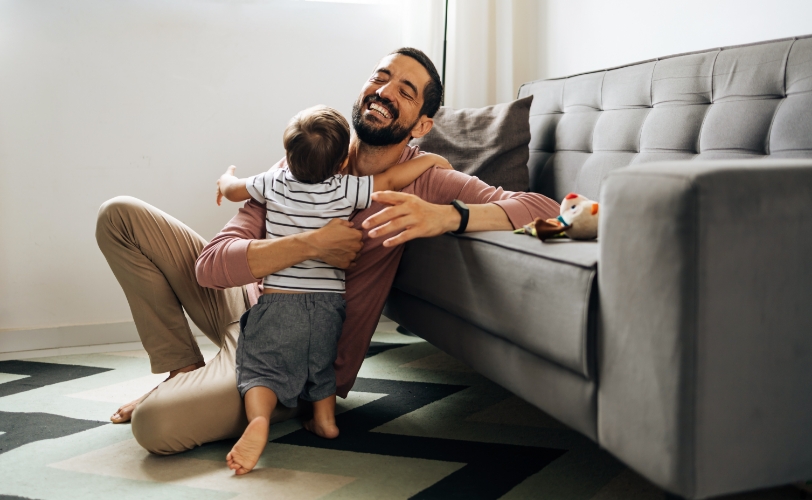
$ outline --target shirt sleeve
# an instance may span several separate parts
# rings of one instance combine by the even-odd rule
[[[453,199],[458,199],[468,204],[481,204],[492,203],[500,206],[506,214],[515,229],[533,221],[536,217],[553,218],[559,216],[560,206],[557,202],[540,194],[534,193],[505,191],[500,187],[490,186],[477,178],[454,170],[439,169],[435,167],[428,170],[412,185],[414,194],[429,202],[437,204],[449,204]]]
[[[258,281],[251,273],[247,258],[247,249],[252,240],[265,238],[265,206],[253,200],[249,200],[229,222],[202,250],[196,261],[195,270],[197,281],[201,286],[218,289],[222,289],[254,283]]]
[[[372,204],[371,196],[373,189],[373,177],[369,176],[357,177],[359,176],[346,175],[343,180],[346,184],[346,196],[349,202],[357,209],[366,209]]]
[[[251,302],[255,304],[258,291],[257,284],[262,278],[255,278],[251,272],[247,256],[250,241],[265,238],[265,223],[266,209],[265,204],[252,199],[245,203],[238,213],[202,250],[196,261],[195,268],[196,278],[201,286],[217,289],[224,289],[237,286],[248,285],[247,290]],[[283,157],[271,170],[286,167],[286,161]]]
[[[266,203],[266,185],[270,186],[272,182],[272,177],[271,170],[251,177],[246,179],[246,189],[253,199],[261,203]]]

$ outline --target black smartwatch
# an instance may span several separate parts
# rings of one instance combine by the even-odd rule
[[[467,227],[469,219],[469,209],[467,205],[463,202],[456,199],[451,202],[452,206],[459,212],[461,217],[461,221],[459,227],[456,231],[453,231],[454,234],[460,234],[464,233]]]

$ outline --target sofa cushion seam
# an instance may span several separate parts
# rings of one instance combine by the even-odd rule
[[[525,250],[517,249],[501,243],[486,241],[463,235],[448,235],[458,239],[480,243],[494,246],[519,253],[551,261],[569,265],[583,269],[590,270],[597,269],[597,262],[592,265],[587,265],[575,263],[558,258],[533,253]],[[541,244],[545,244],[542,241]]]

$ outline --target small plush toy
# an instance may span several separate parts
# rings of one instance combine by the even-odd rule
[[[543,241],[555,237],[567,237],[577,240],[588,240],[597,238],[599,204],[580,195],[570,192],[561,203],[560,215],[555,219],[545,219],[538,218],[533,222],[513,232],[521,234],[526,234],[537,237]]]

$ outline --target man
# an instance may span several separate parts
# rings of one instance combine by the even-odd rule
[[[372,207],[357,213],[349,222],[335,220],[318,230],[276,239],[264,239],[265,206],[249,201],[209,244],[188,227],[154,207],[133,198],[119,197],[106,202],[100,209],[96,235],[100,247],[125,292],[141,339],[150,357],[153,373],[170,372],[169,378],[146,396],[118,409],[111,419],[116,422],[132,421],[133,434],[140,444],[153,453],[172,454],[209,442],[239,435],[247,424],[235,379],[235,354],[240,315],[258,300],[258,278],[315,258],[346,270],[347,314],[335,364],[338,396],[345,397],[354,383],[392,283],[403,251],[402,243],[415,238],[435,236],[461,228],[462,214],[450,202],[456,198],[469,205],[468,231],[510,230],[539,217],[557,217],[559,204],[538,194],[505,192],[459,172],[433,168],[401,192],[375,193]],[[433,63],[418,49],[401,48],[381,60],[353,106],[353,136],[350,147],[350,168],[354,175],[374,175],[419,153],[418,148],[409,146],[409,141],[429,133],[442,98],[442,84]],[[184,308],[195,323],[221,349],[217,356],[206,366],[183,314]],[[290,416],[291,412],[274,413],[274,422]]]

